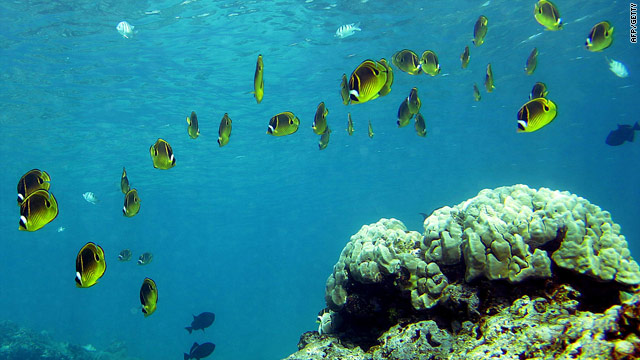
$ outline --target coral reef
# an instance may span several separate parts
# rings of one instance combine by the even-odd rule
[[[445,207],[437,210],[424,221],[425,237],[421,247],[425,254],[426,261],[433,261],[445,265],[458,264],[463,260],[466,265],[465,281],[469,282],[481,276],[492,280],[505,279],[512,283],[517,283],[532,277],[544,278],[552,276],[550,254],[555,265],[604,281],[615,281],[627,285],[640,283],[640,268],[630,255],[625,238],[620,233],[620,226],[612,222],[610,214],[582,198],[567,192],[554,191],[544,188],[534,190],[522,184],[490,190],[484,189],[475,197],[453,207]]]
[[[494,315],[487,315],[480,323],[463,322],[455,333],[441,328],[433,320],[396,324],[377,339],[379,344],[365,351],[360,348],[346,345],[336,336],[318,334],[314,332],[307,332],[301,336],[299,351],[289,356],[286,360],[342,359],[363,360],[386,360],[417,359],[425,360],[446,359],[457,360],[478,359],[600,359],[630,360],[640,358],[640,292],[620,305],[614,305],[603,313],[595,313],[578,310],[580,293],[565,284],[548,297],[532,299],[525,295]]]
[[[424,220],[424,234],[409,230],[397,219],[385,219],[362,227],[345,246],[326,283],[325,299],[327,307],[319,318],[319,333],[307,333],[301,338],[300,351],[287,359],[343,358],[364,359],[526,358],[603,358],[630,359],[640,354],[640,331],[638,319],[640,295],[630,296],[621,304],[620,295],[632,293],[640,282],[640,267],[632,258],[619,225],[613,222],[610,214],[577,195],[543,188],[536,190],[523,185],[481,190],[477,196],[452,207],[446,206],[436,210]]]
[[[0,321],[0,359],[11,360],[45,360],[49,359],[54,360],[137,360],[126,356],[126,350],[123,343],[117,342],[113,343],[107,350],[103,351],[98,350],[91,345],[80,346],[63,342],[57,342],[51,339],[45,332],[39,333],[23,328],[12,322],[8,321]]]

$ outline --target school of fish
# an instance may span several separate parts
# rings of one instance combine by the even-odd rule
[[[424,74],[434,78],[442,72],[437,54],[432,50],[424,50],[420,56],[412,50],[402,49],[392,54],[390,63],[383,57],[378,60],[364,59],[348,76],[343,72],[340,85],[340,95],[344,105],[362,104],[390,94],[395,74],[391,65],[410,76]],[[39,169],[31,169],[18,180],[17,199],[20,213],[18,230],[31,232],[39,230],[55,219],[58,214],[58,204],[54,195],[50,192],[51,178],[47,172]],[[557,105],[547,97],[548,91],[544,82],[535,82],[527,101],[515,111],[517,132],[535,132],[550,124],[557,117]],[[102,247],[89,241],[78,252],[76,259],[75,283],[78,288],[94,287],[105,274],[107,267],[105,253]],[[427,132],[425,118],[421,112],[422,103],[419,97],[418,88],[414,86],[400,104],[397,113],[397,124],[399,128],[405,127],[414,118],[414,127],[418,136],[426,138]],[[591,52],[602,52],[613,44],[614,27],[607,21],[601,21],[594,25],[588,33],[584,45],[585,49]],[[550,0],[539,0],[534,6],[533,18],[548,31],[562,31],[563,22],[558,9]],[[266,134],[277,137],[291,135],[297,132],[301,123],[300,119],[290,111],[284,111],[272,116],[268,123]],[[166,140],[159,138],[149,149],[152,167],[161,170],[169,170],[177,165],[172,147]],[[318,148],[322,151],[328,147],[331,130],[328,119],[330,113],[324,102],[320,102],[317,106],[311,129],[319,137]],[[124,196],[123,215],[129,218],[139,214],[141,202],[137,189],[131,187],[127,173],[123,166],[120,185],[121,191]],[[147,277],[143,280],[139,294],[141,310],[146,318],[157,310],[158,291],[155,281]],[[609,146],[617,146],[627,141],[633,141],[634,135],[640,128],[637,123],[632,125],[620,125],[608,135],[606,142]],[[265,94],[263,54],[258,54],[256,63],[252,93],[258,105],[262,102]],[[489,19],[481,14],[474,23],[472,42],[475,48],[486,44],[485,39],[489,33]],[[229,145],[232,129],[232,121],[229,114],[225,113],[220,122],[217,141],[220,148]],[[214,351],[215,345],[211,343],[198,344],[194,343],[189,353],[184,354],[185,359],[206,357]],[[216,316],[211,313],[203,313],[194,318],[192,325],[186,328],[189,332],[210,326]],[[200,131],[197,114],[194,110],[186,117],[188,137],[195,140],[199,137]],[[526,75],[534,75],[540,53],[538,48],[533,48],[525,61],[524,70]],[[491,63],[487,62],[484,85],[487,93],[491,93],[496,89]],[[340,26],[335,35],[339,38],[345,38],[360,30],[357,23]],[[614,60],[607,60],[612,70],[618,77],[627,77],[628,73],[624,65]],[[124,38],[131,38],[134,26],[122,21],[116,28]],[[470,50],[467,44],[460,56],[461,68],[466,69],[471,59]],[[137,261],[137,265],[148,265],[154,257],[150,252],[143,252]],[[131,249],[123,249],[118,256],[119,262],[128,262],[132,256]],[[351,136],[355,130],[353,118],[348,112],[346,132]],[[473,96],[476,102],[482,99],[477,83],[473,83]],[[93,193],[87,192],[82,195],[89,202],[95,205],[98,201]],[[374,133],[370,119],[368,125],[368,137],[373,139]]]

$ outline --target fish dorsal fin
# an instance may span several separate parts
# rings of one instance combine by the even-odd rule
[[[200,345],[196,342],[195,341],[190,350],[190,354],[191,353]]]

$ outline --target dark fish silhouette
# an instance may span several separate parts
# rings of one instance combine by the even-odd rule
[[[423,222],[430,216],[438,209],[440,208],[438,207],[439,208],[435,208],[428,213],[424,213],[420,212],[419,214],[422,216],[423,220]]]
[[[210,355],[215,349],[215,344],[208,342],[199,345],[196,341],[192,346],[189,354],[184,353],[184,360],[195,359],[200,360],[198,359],[204,358]]]
[[[633,126],[629,125],[618,125],[617,129],[610,132],[607,137],[605,141],[606,144],[612,146],[617,146],[622,144],[626,141],[633,142],[634,138],[635,131],[640,130],[640,126],[637,121]]]
[[[193,320],[190,327],[184,327],[190,334],[194,330],[203,330],[208,327],[214,322],[215,318],[215,314],[210,312],[203,312],[197,316],[193,315]]]

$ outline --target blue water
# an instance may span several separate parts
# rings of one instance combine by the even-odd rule
[[[56,339],[104,348],[114,341],[125,341],[130,355],[145,359],[177,359],[196,341],[217,343],[212,359],[278,359],[295,351],[300,333],[316,328],[316,313],[324,307],[324,284],[345,243],[361,226],[385,217],[399,218],[412,230],[422,231],[420,213],[461,202],[483,189],[518,183],[571,191],[610,211],[621,227],[636,258],[640,254],[639,185],[640,143],[609,147],[603,140],[618,125],[638,121],[640,46],[629,43],[629,3],[620,1],[555,1],[566,24],[562,32],[545,31],[532,17],[534,1],[416,1],[156,1],[15,1],[0,4],[0,156],[2,164],[0,175],[0,317],[52,334]],[[366,59],[389,58],[402,48],[437,51],[443,71],[439,76],[411,76],[394,68],[395,78],[391,94],[367,103],[344,107],[339,96],[340,78]],[[19,232],[15,195],[18,178],[33,167],[51,174],[51,189],[61,209],[56,220],[34,233]],[[555,121],[536,133],[516,134],[516,114],[536,81],[544,81],[559,111]],[[73,285],[76,252],[89,240],[103,246],[108,260],[106,274],[95,287],[80,290]],[[418,87],[428,131],[427,138],[417,137],[412,125],[398,130],[395,122],[398,107],[413,85]],[[590,53],[582,47],[590,27],[607,18],[615,27],[614,44],[602,53]],[[302,120],[299,132],[279,139],[265,135],[269,118],[280,111],[292,111]],[[141,212],[133,218],[123,218],[119,180],[123,165],[141,198]],[[328,149],[318,152],[317,137],[310,128],[317,103],[325,101],[333,131]],[[148,149],[160,137],[171,143],[178,163],[168,171],[153,169]],[[155,279],[159,292],[158,311],[145,319],[139,309],[138,292],[144,276]],[[265,96],[259,105],[251,95],[257,54],[264,55]],[[216,321],[206,332],[186,333],[192,314],[215,311]],[[221,148],[216,144],[218,123],[226,111],[234,121],[230,144]],[[481,13],[489,18],[489,31],[481,47],[471,45],[473,25]],[[188,138],[185,117],[194,109],[198,113],[201,135],[196,141]],[[332,36],[340,25],[359,21],[363,31],[342,40]],[[609,71],[605,56],[625,63],[631,75],[623,80]],[[540,51],[536,73],[527,77],[522,68],[533,46]],[[496,89],[492,94],[483,89],[486,63],[492,62]],[[132,39],[122,38],[114,27],[125,19],[137,30]],[[471,46],[471,63],[464,71],[458,58],[466,44]],[[155,254],[152,264],[137,267],[135,258],[146,250]],[[133,250],[134,262],[120,263],[115,258],[124,247]],[[356,131],[350,138],[345,130],[348,111],[353,115]],[[84,192],[93,191],[101,201],[94,206],[82,198]],[[471,92],[474,81],[481,88],[482,100],[475,103]],[[372,120],[375,138],[366,137],[367,121]]]

